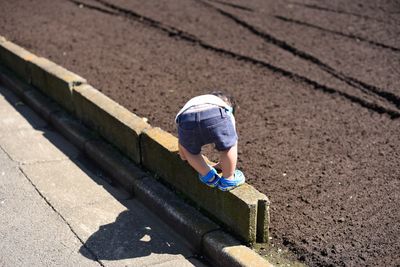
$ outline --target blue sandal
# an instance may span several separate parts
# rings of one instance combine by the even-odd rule
[[[210,187],[215,187],[217,186],[220,179],[220,178],[215,168],[211,168],[211,169],[205,176],[201,176],[201,174],[199,174],[199,177],[200,181]]]
[[[234,175],[234,179],[230,180],[228,180],[223,177],[219,180],[218,189],[220,189],[222,191],[229,191],[245,183],[245,177],[243,173],[239,170],[235,170]]]

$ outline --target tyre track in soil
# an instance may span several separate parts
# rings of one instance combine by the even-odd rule
[[[289,23],[293,23],[302,26],[304,26],[315,29],[325,32],[337,35],[344,37],[349,38],[357,42],[364,42],[373,46],[379,47],[381,48],[388,49],[395,52],[400,52],[400,48],[395,47],[378,42],[364,38],[365,37],[355,35],[353,34],[348,34],[338,31],[331,30],[323,27],[302,21],[283,16],[277,15],[273,16],[282,21],[288,22]]]
[[[350,39],[327,33],[311,28],[287,23],[283,25],[281,21],[270,19],[277,14],[306,21],[338,31],[343,31],[356,34],[365,38],[382,41],[395,47],[400,43],[398,28],[391,25],[390,26],[380,23],[373,23],[352,16],[333,13],[319,12],[318,10],[306,9],[296,6],[279,2],[279,4],[272,3],[267,9],[260,5],[256,6],[260,10],[259,14],[251,15],[241,12],[229,11],[232,13],[260,29],[268,32],[272,32],[274,36],[294,46],[299,50],[304,51],[310,51],[312,55],[345,74],[354,77],[369,85],[373,85],[377,88],[383,88],[393,94],[398,96],[398,89],[400,85],[396,80],[396,74],[400,66],[397,62],[400,62],[400,57],[399,53],[392,51],[374,47],[363,42],[356,43]],[[331,86],[338,88],[345,89],[343,85],[332,85],[324,79],[314,77],[317,81],[327,83]],[[335,4],[340,6],[340,0],[336,0]],[[309,76],[308,72],[300,72],[304,75]],[[350,4],[342,5],[349,8]],[[298,64],[295,60],[292,64]],[[285,68],[291,68],[289,65]]]
[[[254,26],[248,23],[242,19],[226,11],[209,4],[202,0],[195,0],[202,3],[218,12],[222,15],[234,21],[239,25],[247,29],[252,33],[261,38],[267,42],[272,44],[280,48],[289,52],[295,56],[303,59],[316,65],[321,69],[330,74],[336,78],[342,81],[355,88],[367,93],[374,94],[381,97],[394,104],[398,108],[400,109],[400,98],[396,95],[381,88],[369,84],[359,80],[355,78],[340,72],[327,64],[323,62],[318,58],[289,44],[285,41],[281,40],[266,32],[261,31]]]
[[[395,192],[399,185],[395,178],[398,174],[398,139],[396,135],[395,121],[364,111],[356,105],[350,105],[340,97],[326,97],[318,93],[308,93],[310,86],[300,86],[294,90],[288,79],[278,79],[279,84],[269,77],[268,71],[258,71],[259,65],[247,62],[258,67],[251,68],[252,72],[245,72],[247,77],[238,76],[250,81],[255,79],[262,82],[242,84],[259,86],[263,83],[268,83],[267,94],[257,88],[239,86],[246,92],[234,91],[247,104],[250,111],[243,109],[238,112],[239,130],[247,129],[242,139],[242,153],[239,159],[254,186],[271,196],[273,200],[272,234],[275,245],[281,241],[294,251],[307,263],[314,266],[360,266],[382,264],[386,266],[396,264],[395,256],[399,248],[395,238],[400,234],[394,226],[399,222],[397,204],[400,200]],[[121,42],[106,41],[109,46],[105,60],[92,61],[86,56],[72,50],[68,60],[57,54],[65,49],[64,43],[70,41],[53,35],[49,43],[33,43],[33,48],[73,70],[77,70],[94,82],[99,79],[97,86],[113,87],[111,92],[117,101],[125,101],[116,92],[124,90],[118,80],[129,78],[124,72],[110,73],[107,64],[114,68],[119,68],[119,64],[130,61],[126,49],[120,49]],[[102,41],[102,30],[108,30],[106,37],[110,39],[120,39],[119,32],[125,31],[129,33],[140,23],[128,23],[124,20],[110,19],[110,8],[107,13],[95,19],[95,28],[89,24],[94,17],[85,12],[79,12],[79,17],[72,17],[74,21],[80,21],[85,27],[81,29],[83,42],[77,41],[73,47],[94,55],[87,47],[94,49],[103,57],[101,49],[108,47],[89,41],[92,37],[96,42]],[[49,1],[40,8],[47,9],[47,16],[63,9],[62,15],[72,11],[64,5],[58,6]],[[235,66],[222,58],[216,60],[226,66],[246,71],[245,61],[229,56],[223,56],[237,62]],[[67,14],[61,20],[50,15],[54,28],[61,27],[63,36],[72,36],[62,24],[69,22]],[[105,73],[88,71],[86,60],[105,65]],[[160,113],[158,123],[172,116],[163,100],[157,104],[166,107],[165,112]],[[197,45],[189,45],[191,51],[206,56],[201,50],[212,52]],[[24,47],[31,42],[46,36],[22,38]],[[198,91],[187,88],[179,93],[187,97]],[[144,98],[153,114],[157,111],[151,100]],[[148,30],[145,35],[134,35],[139,38],[158,34]],[[149,97],[158,96],[159,88],[145,88],[156,93]],[[173,47],[184,47],[173,42],[166,42]],[[145,65],[155,63],[149,59],[140,63]],[[166,72],[169,66],[157,61]],[[107,75],[114,80],[110,83],[102,77]],[[18,40],[22,40],[12,32],[7,34]],[[138,72],[137,76],[142,79],[150,79]],[[45,25],[35,23],[38,28],[47,29]],[[222,84],[236,85],[225,79]],[[167,41],[167,37],[150,39]],[[118,55],[123,61],[112,61]],[[283,184],[281,170],[286,172]],[[18,21],[25,15],[18,14]],[[119,28],[116,34],[109,33]],[[179,96],[172,101],[181,101]],[[111,23],[116,24],[111,27],[106,26]],[[283,76],[278,71],[275,76]],[[161,99],[169,99],[167,94]],[[145,55],[150,56],[143,47]],[[176,34],[172,40],[178,40]],[[150,73],[158,69],[149,69]],[[264,102],[265,97],[272,98]],[[285,162],[291,163],[285,168]],[[183,61],[175,63],[184,65]],[[135,93],[141,95],[140,89]],[[174,129],[166,127],[170,132]],[[179,76],[184,79],[189,77]]]
[[[98,11],[117,16],[125,16],[143,24],[164,32],[173,38],[177,38],[190,43],[196,44],[208,50],[218,53],[219,55],[226,56],[260,66],[264,67],[274,72],[297,81],[303,82],[316,90],[329,94],[336,94],[351,102],[378,113],[387,115],[392,119],[396,119],[400,117],[400,112],[387,108],[378,104],[369,102],[357,96],[352,95],[337,89],[322,84],[306,77],[281,68],[264,61],[245,55],[240,54],[218,47],[212,45],[187,32],[172,26],[164,24],[151,18],[147,17],[125,8],[120,7],[106,1],[100,0],[91,0],[117,12],[113,13],[108,10],[77,0],[66,0],[78,5]],[[324,70],[340,80],[356,88],[368,93],[373,93],[396,105],[400,110],[400,98],[393,94],[385,91],[381,89],[340,73],[335,70],[331,67],[325,64],[318,59],[287,44],[283,41],[279,40],[268,34],[260,32],[250,25],[239,19],[233,15],[220,9],[214,7],[202,1],[198,1],[210,7],[214,8],[223,15],[227,16],[269,42],[275,45],[317,65]]]
[[[307,4],[296,2],[289,2],[289,3],[311,9],[316,9],[314,10],[329,12],[333,13],[340,14],[348,15],[367,20],[371,20],[373,21],[380,22],[388,24],[394,24],[392,21],[384,20],[368,16],[362,15],[357,13],[351,12],[344,10],[325,7],[319,5],[313,4]]]
[[[254,9],[241,5],[234,4],[227,2],[216,0],[209,0],[212,2],[217,3],[231,7],[238,9],[247,11],[254,12]]]

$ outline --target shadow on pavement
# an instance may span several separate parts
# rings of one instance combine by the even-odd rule
[[[147,256],[153,253],[162,254],[180,254],[174,243],[158,239],[156,235],[153,236],[152,228],[150,226],[136,225],[129,211],[124,211],[117,217],[116,222],[100,226],[97,232],[91,235],[79,252],[89,259],[91,256],[88,252],[85,247],[89,247],[97,256],[98,260],[117,260],[134,258]]]

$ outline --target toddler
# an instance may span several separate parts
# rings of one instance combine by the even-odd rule
[[[235,120],[233,115],[235,106],[232,99],[220,92],[212,92],[214,93],[198,96],[190,99],[178,113],[175,119],[178,126],[179,149],[179,153],[182,159],[187,161],[199,174],[200,181],[211,187],[217,187],[223,191],[228,191],[243,184],[245,180],[244,174],[240,170],[236,170],[237,158],[237,141],[238,139],[235,126]],[[220,160],[215,166],[208,165],[200,152],[203,145],[214,143],[216,148],[219,152]],[[216,168],[222,169],[222,178],[217,174]]]

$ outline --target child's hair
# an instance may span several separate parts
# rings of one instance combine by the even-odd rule
[[[211,94],[216,96],[220,98],[226,103],[230,106],[231,106],[233,110],[232,112],[234,115],[236,108],[236,102],[234,98],[230,95],[228,95],[224,93],[221,91],[213,91],[213,92],[209,94]]]

